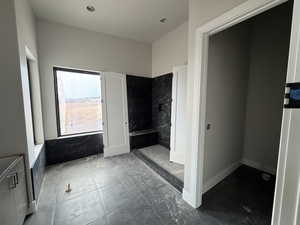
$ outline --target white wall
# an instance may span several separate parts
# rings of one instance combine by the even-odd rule
[[[172,31],[163,36],[158,40],[152,43],[152,76],[154,77],[172,72],[174,66],[179,66],[187,64],[188,46],[188,22],[186,22],[181,25]]]
[[[36,136],[39,142],[38,144],[44,144],[43,126],[41,106],[40,83],[39,79],[38,66],[37,46],[36,39],[36,28],[35,19],[31,8],[27,0],[15,0],[15,4],[17,27],[18,37],[19,53],[21,72],[22,89],[24,106],[24,111],[26,128],[28,151],[28,155],[31,168],[32,167],[40,151],[42,146],[36,147],[34,141],[33,126],[31,113],[32,109],[31,105],[32,103],[35,123]],[[30,57],[35,59],[35,62],[31,64],[32,69],[31,74],[32,98],[32,102],[30,102],[30,96],[29,89],[30,89],[28,77],[27,62],[26,57],[29,57],[30,52]]]
[[[242,158],[245,123],[246,102],[249,67],[250,28],[247,23],[229,29],[210,37],[209,47],[207,91],[207,113],[206,117],[207,123],[211,123],[211,129],[206,132],[205,142],[204,165],[204,187],[213,182],[211,180],[221,172],[238,164]]]
[[[1,107],[0,126],[0,144],[0,156],[6,156],[14,154],[24,154],[26,162],[29,197],[30,202],[33,200],[30,170],[32,155],[34,148],[32,127],[30,109],[27,71],[25,46],[31,49],[32,53],[36,55],[35,30],[34,17],[27,1],[28,0],[18,1],[5,0],[0,2],[0,22],[1,30],[0,41],[1,45],[0,58],[1,73],[0,84],[0,96],[3,107]]]
[[[26,131],[24,115],[20,70],[19,53],[17,35],[17,31],[15,14],[14,1],[9,0],[5,0],[0,2],[0,43],[1,47],[0,56],[1,60],[0,61],[1,74],[0,79],[0,97],[2,105],[0,112],[0,156],[2,156],[20,153],[25,153],[27,148],[26,137]]]
[[[246,127],[244,149],[244,153],[243,157],[245,162],[258,168],[275,174],[277,166],[283,105],[284,85],[286,79],[288,56],[291,16],[292,11],[289,4],[286,4],[275,8],[271,11],[257,17],[253,22],[253,29],[251,37],[251,48],[248,95],[247,100],[247,112]]]
[[[151,76],[151,45],[145,44],[130,40],[118,38],[113,36],[79,29],[63,25],[42,21],[38,21],[38,42],[40,61],[40,69],[43,107],[44,125],[45,135],[46,139],[53,139],[57,138],[55,103],[53,72],[53,66],[59,66],[99,71],[107,71],[120,72],[143,76]]]

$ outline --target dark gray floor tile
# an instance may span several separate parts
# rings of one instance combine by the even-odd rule
[[[24,223],[24,225],[52,225],[54,224],[55,208],[55,204],[53,205],[49,204],[51,205],[44,206],[40,206],[37,212],[34,214],[27,217]]]
[[[79,197],[68,200],[57,204],[56,208],[55,217],[55,225],[71,224],[74,225],[84,225],[97,219],[104,216],[105,214],[103,206],[101,200],[97,191],[93,191],[95,192],[90,192]]]
[[[106,216],[99,218],[94,221],[91,222],[85,225],[108,225],[108,222]]]
[[[139,225],[139,223],[135,220],[134,216],[129,213],[129,212],[122,210],[123,211],[119,210],[121,211],[116,211],[112,213],[107,216],[108,218],[108,224],[111,225]]]
[[[96,190],[97,188],[96,184],[93,182],[92,178],[86,177],[70,177],[67,179],[62,179],[57,185],[56,193],[57,197],[57,203],[63,202],[70,199],[75,198],[76,198],[82,195]],[[69,184],[70,184],[71,190],[71,192],[66,192],[67,186]]]
[[[98,156],[74,161],[63,164],[52,166],[47,170],[40,197],[38,212],[27,218],[25,225],[128,225],[247,225],[270,225],[274,187],[274,181],[266,183],[261,180],[260,173],[252,169],[242,168],[238,170],[204,195],[201,209],[195,210],[182,200],[182,195],[152,171],[132,154],[129,154],[105,159]],[[65,193],[65,187],[70,182],[72,189],[71,193]]]

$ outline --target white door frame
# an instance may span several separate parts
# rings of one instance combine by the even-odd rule
[[[183,65],[181,66],[177,66],[173,68],[172,88],[172,98],[171,117],[171,126],[170,145],[170,161],[175,162],[180,164],[184,164],[185,158],[185,154],[182,155],[181,152],[178,154],[178,150],[176,148],[176,134],[178,129],[177,126],[177,109],[178,105],[177,101],[178,95],[178,71],[181,70],[186,69],[187,71],[187,65]],[[185,74],[186,76],[186,80],[187,78],[187,74]],[[181,137],[184,138],[186,137]]]
[[[195,66],[192,70],[193,76],[193,87],[192,91],[193,101],[193,108],[191,120],[191,136],[190,138],[191,146],[189,158],[191,159],[189,171],[185,170],[185,177],[189,176],[190,183],[186,184],[183,191],[183,198],[191,205],[196,208],[200,206],[202,202],[203,185],[204,153],[205,142],[206,112],[207,75],[209,36],[210,36],[239,23],[270,9],[287,1],[288,0],[249,0],[228,11],[200,27],[196,31],[196,46],[195,55],[196,61]],[[283,209],[282,207],[285,184],[286,170],[286,161],[288,153],[287,149],[288,145],[289,131],[291,114],[288,110],[284,110],[278,163],[276,188],[273,212],[272,225],[280,225],[282,211],[294,209],[296,215],[299,200],[295,200],[294,205],[290,205],[291,208]],[[297,71],[300,71],[300,54],[299,50],[300,40],[300,0],[294,0],[293,24],[292,27],[287,80],[291,82],[295,81]],[[293,222],[289,225],[296,224],[296,218],[294,218]],[[300,190],[298,194],[300,197]]]
[[[107,131],[108,133],[107,124],[107,113],[106,96],[106,82],[104,74],[104,72],[102,72],[100,73],[101,83],[101,94],[102,112],[102,116],[103,124],[102,122],[103,130],[103,147],[105,148],[108,144],[108,138]]]

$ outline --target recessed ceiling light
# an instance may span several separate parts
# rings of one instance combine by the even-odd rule
[[[160,19],[161,24],[162,23],[165,23],[167,20],[167,18],[164,18]]]
[[[94,12],[95,11],[95,7],[91,5],[89,5],[85,8],[90,12]]]

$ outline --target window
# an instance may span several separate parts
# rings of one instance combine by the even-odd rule
[[[31,115],[32,122],[33,138],[34,144],[37,145],[36,130],[35,119],[34,115],[33,100],[33,93],[32,82],[31,65],[30,59],[26,58],[27,64],[28,79],[29,87],[29,95],[30,99]]]
[[[99,73],[76,70],[60,68],[55,67],[54,70],[55,83],[56,99],[57,123],[58,127],[58,136],[72,135],[76,134],[94,132],[103,130],[102,123],[101,89],[101,78]]]

